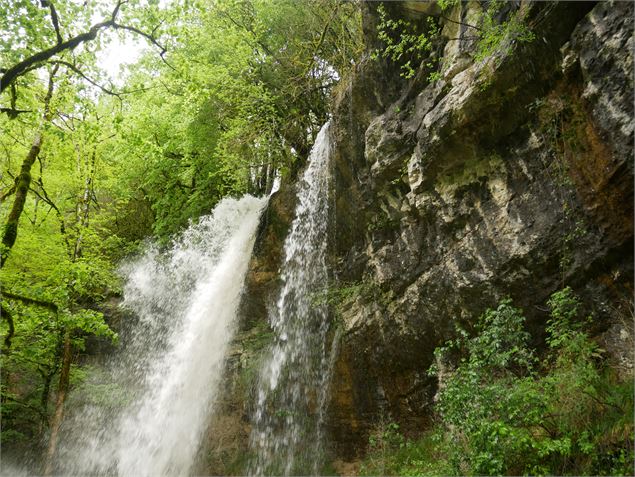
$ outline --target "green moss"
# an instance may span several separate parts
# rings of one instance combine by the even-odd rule
[[[237,379],[240,394],[246,396],[256,383],[264,352],[273,341],[274,335],[266,322],[260,322],[254,327],[237,340],[242,349],[240,364],[240,370]]]
[[[490,177],[504,169],[504,161],[501,156],[493,152],[490,156],[484,157],[469,156],[461,163],[461,167],[453,171],[440,176],[436,182],[436,188],[439,193],[443,194],[447,192],[451,192],[458,188],[466,186],[478,181],[482,177]]]
[[[370,232],[380,231],[387,230],[392,230],[397,228],[400,222],[397,218],[393,218],[388,214],[380,210],[373,218],[373,219],[368,222],[367,229]]]
[[[344,283],[325,288],[312,296],[312,305],[317,306],[326,305],[334,308],[337,313],[341,312],[343,307],[348,305],[358,298],[373,301],[386,305],[385,294],[375,281],[367,279],[357,282]]]

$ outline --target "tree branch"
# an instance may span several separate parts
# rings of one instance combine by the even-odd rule
[[[100,29],[106,28],[113,25],[114,21],[105,21],[97,24],[91,27],[89,31],[78,35],[66,41],[39,52],[27,58],[5,71],[4,75],[0,79],[0,94],[18,78],[34,67],[40,67],[41,63],[45,62],[57,54],[69,50],[73,50],[82,43],[93,40],[97,35]]]
[[[483,31],[482,28],[478,27],[474,25],[454,20],[442,15],[439,17],[441,18],[452,23],[472,28],[478,31]]]
[[[305,71],[303,76],[306,76],[310,71],[316,61],[317,56],[326,38],[327,33],[329,28],[335,17],[339,8],[339,3],[336,2],[333,10],[329,18],[325,23],[324,27],[321,33],[318,41],[314,48],[314,52],[311,56],[311,59]]]
[[[58,312],[59,308],[55,303],[43,300],[36,299],[15,294],[7,291],[2,291],[2,297],[7,299],[20,301],[27,304],[34,305],[46,308],[56,313]]]
[[[56,10],[51,0],[41,0],[41,6],[45,8],[49,7],[52,23],[54,27],[56,35],[57,40],[57,44],[61,44],[63,41],[60,31],[59,18]]]
[[[8,395],[4,395],[3,398],[14,403],[27,409],[29,409],[33,411],[41,417],[47,418],[43,412],[41,410],[34,406],[20,401],[13,397]],[[32,422],[35,422],[27,418],[23,418]]]
[[[8,197],[15,193],[16,189],[16,185],[14,182],[14,185],[8,190],[0,196],[0,203],[4,202]]]
[[[32,110],[25,110],[9,108],[4,107],[0,107],[0,113],[6,113],[9,117],[10,119],[14,119],[20,114],[22,114],[32,112]]]
[[[164,63],[173,70],[176,71],[176,68],[168,62],[165,58],[165,54],[167,53],[167,49],[162,45],[158,42],[154,35],[157,30],[161,24],[157,25],[150,34],[144,32],[135,27],[123,25],[116,23],[113,19],[112,27],[116,29],[120,29],[132,32],[145,38],[152,44],[156,46],[160,51],[159,55]]]
[[[51,207],[55,211],[59,221],[60,221],[60,232],[67,247],[67,250],[70,250],[70,245],[66,231],[66,227],[63,215],[59,209],[50,198],[44,187],[41,175],[35,183],[41,188],[42,194],[32,188],[29,189],[36,194],[39,198]]]
[[[24,113],[31,112],[31,110],[21,110],[17,109],[16,105],[17,101],[17,93],[16,89],[15,84],[11,84],[10,93],[10,107],[8,108],[4,107],[0,107],[0,113],[6,113],[10,119],[14,119],[20,114]]]
[[[4,340],[3,349],[3,353],[5,354],[9,351],[11,346],[11,342],[15,332],[15,328],[13,319],[11,313],[4,303],[0,303],[0,313],[7,322],[8,326],[8,330]]]
[[[4,92],[7,88],[11,86],[17,78],[29,71],[40,67],[54,56],[63,52],[73,50],[81,44],[95,39],[99,32],[104,29],[109,28],[127,30],[144,37],[154,45],[160,49],[160,55],[162,59],[170,68],[176,69],[166,61],[165,56],[167,49],[158,42],[154,35],[158,26],[153,29],[151,34],[146,33],[135,27],[120,24],[115,21],[122,5],[129,0],[118,0],[118,1],[112,12],[109,20],[103,21],[95,24],[89,28],[89,30],[65,41],[62,41],[51,47],[34,54],[11,67],[5,70],[0,70],[4,74],[0,78],[0,93]],[[54,17],[58,18],[56,12]],[[62,37],[58,35],[58,40]],[[44,0],[49,4],[48,0]]]
[[[84,79],[91,84],[99,89],[106,94],[114,96],[121,99],[121,96],[146,91],[151,88],[142,88],[134,90],[124,91],[115,91],[108,88],[98,83],[89,77],[84,73],[81,70],[78,66],[72,63],[66,61],[60,60],[55,60],[50,62],[50,64],[56,64],[64,66],[73,71]]]
[[[94,86],[98,88],[105,93],[116,97],[120,97],[121,93],[116,92],[109,89],[93,80],[85,74],[75,65],[69,62],[61,60],[55,60],[50,63],[64,66],[71,70],[80,76],[88,82]]]

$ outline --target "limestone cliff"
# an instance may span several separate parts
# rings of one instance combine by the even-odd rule
[[[536,344],[540,346],[547,312],[543,305],[551,293],[565,285],[572,286],[600,325],[596,331],[619,366],[632,373],[632,317],[626,318],[633,291],[633,4],[629,2],[604,3],[577,2],[509,2],[500,19],[518,10],[533,33],[533,41],[510,41],[480,60],[475,59],[478,43],[473,34],[484,7],[478,2],[460,3],[447,13],[431,2],[386,2],[388,15],[422,25],[431,14],[442,31],[435,53],[441,72],[432,78],[425,58],[412,79],[401,78],[399,64],[369,58],[372,50],[383,47],[377,40],[379,2],[362,4],[367,53],[338,95],[332,121],[335,198],[331,252],[333,290],[354,290],[332,311],[344,331],[332,381],[328,428],[334,458],[350,461],[362,456],[370,433],[381,421],[398,421],[406,435],[419,433],[428,423],[436,382],[425,374],[433,359],[433,349],[452,336],[457,321],[468,327],[487,308],[509,295],[529,318]],[[210,429],[213,448],[202,468],[205,473],[239,472],[246,449],[253,378],[260,350],[267,339],[266,312],[275,296],[281,248],[295,206],[292,181],[274,196],[262,226],[245,293],[243,332],[231,357],[224,410]]]
[[[468,24],[478,17],[481,6],[477,2],[459,5],[439,20],[445,40],[440,80],[429,81],[424,66],[410,82],[400,78],[396,65],[369,60],[362,63],[339,98],[334,114],[336,179],[335,275],[339,283],[372,283],[371,292],[346,303],[341,315],[345,333],[333,383],[331,427],[338,455],[351,459],[362,449],[368,433],[381,419],[400,422],[407,433],[425,426],[435,385],[425,373],[433,358],[432,350],[452,335],[457,320],[468,326],[479,314],[505,296],[511,296],[531,320],[537,342],[547,316],[543,304],[551,293],[566,284],[575,288],[603,325],[598,334],[619,325],[632,294],[633,278],[633,5],[629,3],[517,3],[535,36],[533,41],[509,45],[480,61],[472,59],[476,42],[470,40]],[[414,2],[389,5],[393,17],[423,22],[426,15],[440,13]],[[375,37],[377,4],[366,4],[365,23],[371,48]]]

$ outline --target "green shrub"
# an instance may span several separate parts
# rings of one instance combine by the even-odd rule
[[[380,20],[377,28],[378,32],[378,38],[385,44],[384,48],[374,51],[372,55],[373,59],[384,58],[389,59],[400,66],[401,71],[400,75],[405,78],[413,77],[420,62],[428,57],[428,62],[424,65],[430,69],[434,79],[439,79],[432,71],[437,66],[435,61],[430,58],[434,43],[439,33],[438,25],[433,17],[426,17],[425,31],[420,33],[416,25],[402,19],[391,19],[381,3],[377,9]]]
[[[488,8],[482,13],[481,26],[479,32],[479,38],[474,57],[476,61],[480,61],[498,52],[507,55],[511,53],[514,43],[527,43],[535,40],[535,35],[523,21],[522,11],[514,12],[504,21],[499,23],[496,18],[500,11],[504,3],[500,0],[488,1]]]
[[[430,369],[430,374],[437,374],[441,380],[435,406],[438,425],[419,440],[396,439],[393,434],[399,430],[394,426],[375,436],[362,469],[368,474],[412,475],[633,475],[633,407],[634,403],[632,381],[621,382],[614,371],[604,363],[603,352],[584,330],[587,321],[579,318],[580,301],[568,287],[553,294],[549,300],[550,318],[547,323],[547,349],[540,360],[529,346],[529,334],[524,330],[525,316],[506,299],[495,309],[489,309],[479,318],[474,337],[459,329],[458,337],[435,351],[438,363],[456,362],[455,369],[441,373],[436,365]]]
[[[397,475],[401,476],[442,475],[450,475],[451,469],[446,458],[446,443],[442,432],[427,432],[418,439],[414,440],[408,440],[400,433],[398,424],[392,422],[382,426],[369,436],[369,454],[360,467],[359,475]]]

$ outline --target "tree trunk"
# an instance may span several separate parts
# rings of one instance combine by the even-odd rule
[[[56,399],[56,405],[55,410],[51,424],[49,443],[45,462],[44,473],[44,477],[49,477],[53,474],[53,470],[58,439],[64,412],[64,406],[69,387],[70,369],[72,358],[71,333],[67,329],[64,334],[64,338],[63,359]]]
[[[31,181],[31,175],[30,170],[40,151],[42,140],[42,134],[39,130],[35,136],[30,150],[22,164],[20,173],[16,179],[16,185],[15,198],[10,212],[7,218],[2,239],[2,253],[0,257],[0,267],[4,266],[10,250],[14,245],[16,240],[19,220],[24,208]]]
[[[51,117],[50,110],[50,102],[53,94],[54,84],[54,77],[57,72],[58,66],[55,66],[50,74],[47,93],[44,100],[44,111],[41,125],[35,135],[30,149],[22,164],[20,174],[16,177],[15,196],[13,204],[7,218],[3,232],[2,241],[2,249],[0,255],[0,268],[3,267],[16,240],[17,236],[19,220],[22,214],[31,182],[31,169],[40,152],[43,138],[42,134],[44,123],[50,121]]]
[[[96,163],[96,151],[93,150],[90,167],[89,171],[85,180],[85,187],[82,199],[80,201],[77,206],[78,233],[73,252],[72,261],[75,262],[82,254],[83,229],[89,226],[90,204],[91,200],[94,194],[93,189],[93,178],[95,173]]]
[[[15,332],[15,328],[13,318],[9,309],[4,303],[0,303],[0,313],[1,317],[7,321],[8,326],[8,330],[5,336],[2,352],[4,355],[8,354],[11,347],[11,343]]]
[[[48,421],[48,405],[50,392],[50,388],[53,377],[55,373],[55,370],[52,371],[47,373],[42,372],[42,377],[44,382],[42,392],[40,398],[40,404],[42,411],[42,415],[44,416],[42,424],[42,432]]]

